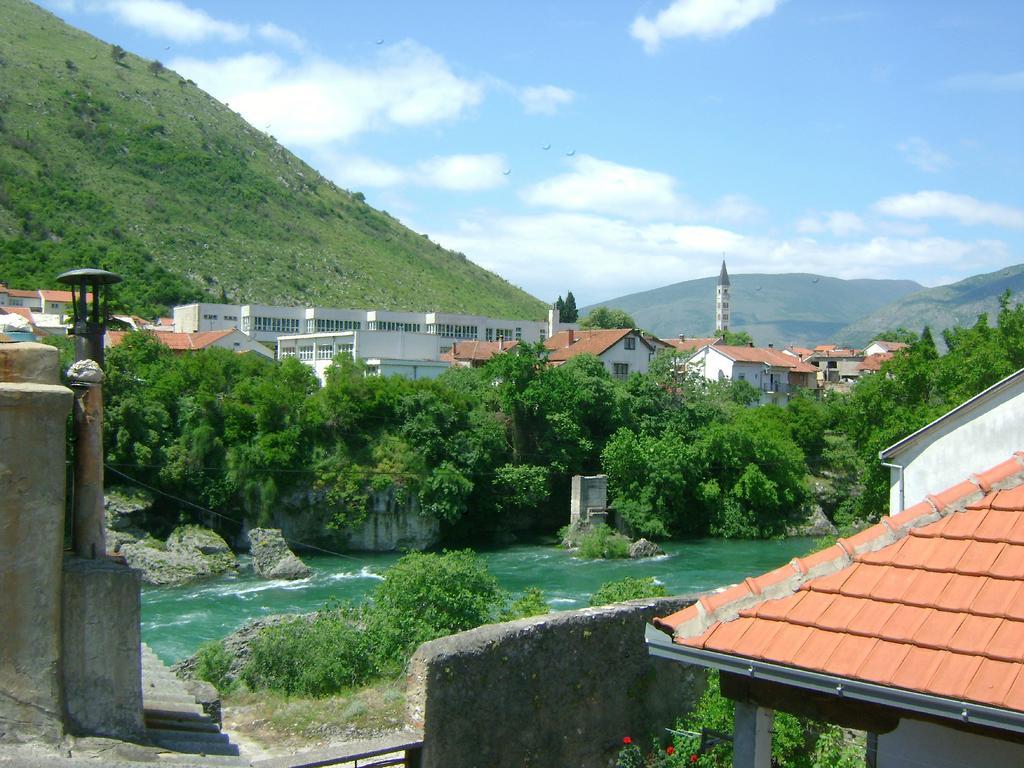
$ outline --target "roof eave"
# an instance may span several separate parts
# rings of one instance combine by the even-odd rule
[[[891,687],[733,655],[678,644],[666,633],[648,624],[645,631],[645,639],[650,655],[711,668],[741,676],[831,695],[844,699],[875,704],[901,710],[915,712],[967,724],[1024,734],[1024,712],[993,707],[967,701],[946,698],[900,688]]]
[[[889,459],[897,455],[910,445],[918,440],[934,428],[962,413],[970,411],[999,391],[1013,384],[1017,379],[1024,379],[1024,367],[998,382],[896,443],[880,451],[878,455],[881,460]]]

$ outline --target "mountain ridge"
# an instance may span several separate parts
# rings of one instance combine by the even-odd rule
[[[541,320],[547,306],[512,284],[367,205],[360,193],[344,190],[177,73],[89,36],[25,0],[0,0],[0,161],[0,277],[14,287],[55,287],[55,275],[78,266],[103,266],[125,276],[115,295],[121,305],[151,315],[174,303],[200,299],[237,303],[306,304],[467,313]]]

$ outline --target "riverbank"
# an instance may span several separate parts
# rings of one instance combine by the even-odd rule
[[[145,587],[142,594],[142,639],[168,664],[192,654],[203,642],[221,638],[254,617],[280,613],[302,613],[316,610],[330,601],[359,603],[381,578],[383,573],[401,557],[396,553],[368,553],[343,557],[313,556],[303,558],[312,569],[311,577],[296,581],[267,581],[256,577],[243,556],[240,572],[177,587]],[[539,586],[552,610],[569,610],[586,606],[591,595],[606,582],[628,577],[655,577],[672,595],[710,590],[771,569],[810,550],[813,539],[790,539],[773,541],[705,539],[663,543],[666,555],[647,560],[584,561],[550,544],[522,545],[479,553],[502,588],[517,595],[530,587]]]

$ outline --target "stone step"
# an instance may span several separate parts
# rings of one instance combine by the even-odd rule
[[[146,728],[146,735],[152,739],[170,739],[189,742],[199,747],[225,745],[230,745],[230,741],[227,735],[219,732],[184,731],[176,729],[152,728]]]
[[[190,713],[179,713],[159,710],[155,711],[151,710],[145,713],[145,722],[147,727],[160,729],[190,731],[200,731],[214,733],[220,733],[219,726],[207,716],[201,716]]]
[[[205,714],[203,708],[194,702],[185,702],[175,699],[171,699],[155,697],[153,698],[144,698],[143,704],[144,712],[155,711],[160,711],[173,712],[181,714],[189,713],[199,715]]]
[[[180,753],[210,756],[215,755],[236,756],[240,755],[238,747],[226,739],[222,742],[200,741],[191,738],[191,734],[182,735],[176,732],[156,731],[147,733],[150,742],[162,748]]]

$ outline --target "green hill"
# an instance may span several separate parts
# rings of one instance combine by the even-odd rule
[[[730,274],[732,319],[730,330],[748,332],[757,344],[808,345],[835,341],[839,332],[855,320],[900,298],[921,289],[920,284],[907,280],[848,280],[802,273],[789,274]],[[714,329],[716,276],[687,281],[602,302],[606,306],[619,308],[631,314],[640,326],[659,336],[705,336]],[[581,315],[591,308],[581,308]]]
[[[971,326],[982,312],[988,313],[990,324],[994,325],[999,309],[999,297],[1007,290],[1011,291],[1011,302],[1024,302],[1024,264],[1001,269],[995,272],[974,276],[953,284],[923,290],[906,296],[869,314],[844,328],[835,336],[839,342],[860,345],[871,340],[879,331],[903,327],[919,333],[926,325],[930,327],[937,342],[941,345],[941,331],[952,326]]]
[[[342,190],[192,83],[155,63],[119,51],[23,0],[0,0],[0,278],[14,287],[54,287],[54,275],[70,268],[92,264],[122,273],[126,281],[116,290],[119,304],[148,315],[181,301],[203,297],[240,302],[458,311],[516,318],[542,318],[545,308],[541,302],[481,267],[413,232],[392,217],[363,203],[362,195]]]

